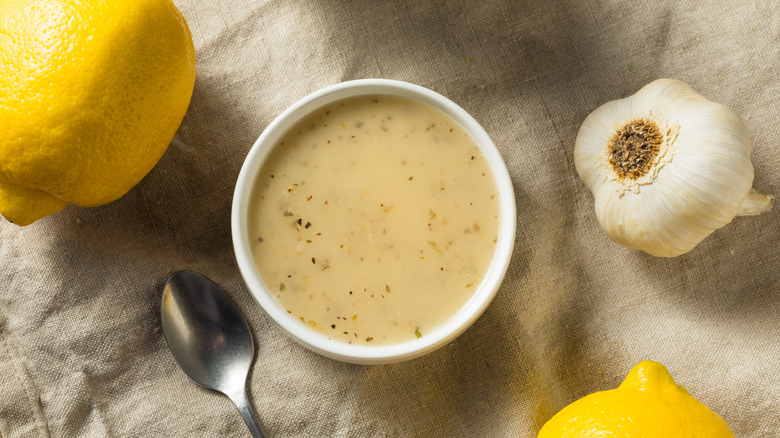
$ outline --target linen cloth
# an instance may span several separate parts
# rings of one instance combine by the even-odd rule
[[[746,122],[753,140],[754,187],[763,193],[780,195],[780,2],[758,1],[699,1],[557,0],[543,1],[480,0],[371,2],[327,0],[176,0],[192,31],[197,57],[197,77],[190,108],[168,151],[152,172],[122,199],[92,210],[71,206],[26,228],[0,222],[0,433],[4,437],[243,437],[249,434],[228,398],[194,385],[174,362],[161,335],[159,309],[162,286],[179,269],[200,272],[225,289],[248,319],[256,340],[257,354],[249,382],[250,399],[269,437],[437,437],[441,436],[534,437],[544,422],[567,404],[591,392],[615,388],[637,362],[648,358],[666,364],[678,384],[722,416],[739,438],[780,436],[780,217],[777,209],[756,217],[738,218],[683,256],[665,260],[619,246],[604,235],[595,218],[593,197],[577,176],[573,163],[573,142],[584,117],[603,102],[628,96],[659,76],[686,81],[706,97],[732,107]],[[230,209],[235,182],[244,157],[264,128],[284,109],[307,94],[328,85],[358,78],[395,78],[428,87],[459,103],[483,125],[504,157],[514,184],[518,215],[514,254],[507,276],[493,303],[473,326],[448,346],[421,358],[384,367],[343,364],[311,353],[290,340],[261,310],[244,285],[234,259],[230,230]]]

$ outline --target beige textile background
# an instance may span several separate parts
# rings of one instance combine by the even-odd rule
[[[534,437],[543,423],[562,407],[585,394],[617,386],[631,367],[644,358],[664,362],[678,382],[725,418],[739,438],[780,436],[780,208],[758,217],[736,219],[687,254],[673,259],[656,258],[612,243],[596,224],[592,196],[578,178],[573,165],[572,147],[581,120],[602,102],[628,96],[653,79],[666,76],[683,80],[711,99],[727,104],[742,116],[752,135],[756,189],[780,197],[780,2],[770,1],[589,1],[431,0],[397,1],[281,0],[259,1],[176,0],[192,31],[197,53],[197,78],[190,108],[168,151],[154,170],[121,200],[93,210],[73,207],[24,228],[0,222],[0,431],[3,437],[198,437],[249,436],[229,399],[192,384],[174,362],[160,333],[158,308],[162,286],[171,273],[188,268],[204,274],[226,289],[247,317],[255,334],[258,352],[250,381],[251,399],[269,436]],[[463,106],[486,128],[506,160],[515,188],[518,213],[515,252],[506,280],[488,311],[457,341],[423,358],[388,366],[357,366],[324,359],[292,343],[260,310],[242,282],[232,251],[229,217],[235,178],[252,143],[278,113],[310,92],[341,81],[374,77],[401,79],[434,89]]]

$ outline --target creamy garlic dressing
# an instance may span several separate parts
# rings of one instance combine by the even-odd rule
[[[496,245],[499,209],[497,188],[487,163],[476,144],[459,125],[443,113],[427,105],[401,97],[381,95],[350,98],[329,104],[290,129],[271,153],[258,176],[250,204],[249,229],[254,259],[263,280],[281,306],[302,323],[329,338],[356,344],[377,345],[397,343],[425,336],[458,312],[473,294],[490,264]]]

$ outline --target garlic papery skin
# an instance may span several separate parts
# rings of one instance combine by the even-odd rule
[[[659,79],[647,85],[630,97],[609,102],[596,109],[584,121],[575,140],[574,158],[577,171],[581,179],[594,195],[597,219],[608,236],[618,243],[656,256],[671,257],[688,252],[715,230],[731,222],[736,215],[758,214],[771,209],[771,198],[752,189],[754,170],[750,159],[751,141],[747,128],[736,113],[724,105],[707,100],[688,85],[673,79]]]

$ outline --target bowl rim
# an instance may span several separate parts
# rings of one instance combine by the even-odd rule
[[[406,82],[387,79],[360,79],[334,84],[316,91],[295,102],[272,121],[254,143],[244,161],[236,182],[231,211],[231,232],[236,260],[241,274],[251,294],[266,314],[290,336],[304,347],[330,358],[346,362],[362,364],[378,364],[398,362],[420,356],[445,345],[466,330],[485,310],[496,294],[508,269],[513,249],[516,230],[516,210],[513,185],[504,161],[495,145],[481,125],[461,107],[442,95],[424,87]],[[309,329],[289,315],[276,301],[264,283],[255,267],[248,235],[248,208],[255,180],[266,159],[279,140],[293,125],[316,109],[338,100],[361,95],[384,95],[388,94],[412,99],[429,105],[441,111],[460,125],[472,138],[480,149],[492,172],[499,194],[499,220],[496,246],[493,257],[483,278],[472,296],[461,309],[435,330],[417,339],[396,344],[371,346],[349,344],[327,337]]]

